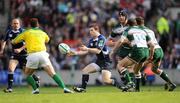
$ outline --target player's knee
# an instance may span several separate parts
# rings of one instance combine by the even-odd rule
[[[88,71],[83,69],[83,71],[82,69],[83,74],[89,74],[89,72]]]
[[[14,71],[15,70],[10,68],[9,67],[8,72],[13,73]]]

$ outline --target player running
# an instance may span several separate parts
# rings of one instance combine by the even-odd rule
[[[89,26],[89,30],[91,38],[90,38],[88,46],[83,45],[80,47],[80,51],[72,51],[67,55],[85,55],[89,53],[91,53],[96,54],[97,58],[96,62],[92,63],[91,63],[85,67],[82,71],[83,72],[82,77],[82,83],[81,87],[73,87],[74,91],[79,92],[84,92],[86,91],[86,87],[89,80],[89,74],[96,72],[101,72],[102,74],[102,79],[105,84],[113,85],[114,86],[119,87],[119,84],[115,81],[117,80],[111,79],[111,72],[108,70],[110,65],[109,52],[106,45],[105,44],[106,40],[104,36],[101,34],[100,33],[100,28],[97,23],[93,23]]]
[[[127,10],[123,9],[121,10],[120,10],[118,18],[119,22],[112,30],[112,31],[108,39],[106,45],[112,48],[113,48],[115,44],[118,40],[124,31],[124,30],[128,28],[127,24],[128,18]],[[127,56],[131,51],[131,47],[128,45],[130,44],[124,43],[117,51],[115,55],[115,57],[113,57],[115,60],[115,62],[121,60]],[[128,71],[131,73],[127,76],[127,78],[134,79],[134,73],[132,65],[131,67],[128,67]],[[121,80],[125,83],[123,84],[127,84],[127,82],[124,76],[119,72],[119,73],[121,77]],[[117,64],[116,62],[115,65]],[[116,59],[117,58],[119,59]]]
[[[8,85],[7,89],[4,90],[5,93],[10,93],[14,90],[12,89],[13,83],[13,78],[14,72],[18,64],[19,64],[21,69],[23,69],[25,67],[27,54],[25,47],[25,43],[26,42],[23,41],[19,42],[20,43],[13,45],[15,44],[12,44],[12,48],[10,56],[9,64],[8,69]],[[2,55],[7,42],[10,40],[14,39],[16,37],[25,30],[22,28],[21,27],[20,20],[18,19],[13,19],[11,25],[11,27],[7,30],[5,38],[4,37],[3,41],[1,45],[1,48],[0,55]],[[39,87],[39,81],[37,76],[36,75],[32,75],[36,82],[37,87]]]
[[[39,94],[39,90],[35,84],[35,81],[32,75],[36,69],[37,70],[39,67],[43,67],[44,69],[48,74],[58,85],[60,87],[63,89],[64,89],[64,93],[73,93],[73,92],[66,88],[66,87],[60,76],[57,75],[49,59],[49,55],[46,51],[46,46],[45,44],[49,42],[49,38],[47,34],[39,28],[39,26],[38,19],[34,18],[33,18],[31,19],[30,20],[30,24],[31,28],[25,31],[16,37],[12,42],[13,44],[17,44],[23,40],[25,41],[28,55],[27,57],[27,61],[25,71],[25,75],[26,73],[27,79],[26,77],[28,83],[32,86],[33,90],[32,94]]]
[[[135,85],[133,81],[128,77],[129,73],[127,69],[125,69],[129,66],[135,65],[134,68],[134,72],[136,77],[140,77],[141,76],[140,72],[140,68],[139,68],[142,64],[149,56],[149,52],[147,44],[150,44],[153,48],[153,46],[152,42],[151,42],[149,37],[144,30],[139,29],[136,25],[136,21],[133,19],[129,19],[131,20],[128,20],[129,27],[125,30],[121,37],[116,44],[110,54],[111,59],[116,52],[117,52],[118,48],[122,46],[123,43],[125,43],[129,44],[132,48],[131,52],[128,55],[128,56],[123,59],[119,61],[118,62],[118,70],[125,78],[128,83],[127,84],[124,88],[123,90],[126,91],[134,91],[135,87]]]
[[[154,44],[155,44],[155,48],[154,53],[151,59],[150,57],[147,62],[146,61],[146,65],[148,63],[152,63],[153,67],[152,66],[152,71],[156,74],[160,76],[164,81],[166,81],[169,86],[169,91],[173,91],[176,87],[176,85],[170,80],[168,76],[164,71],[160,69],[161,62],[163,58],[163,54],[164,56],[163,52],[162,48],[161,48],[156,39],[155,36],[154,32],[148,28],[144,26],[144,18],[140,17],[137,17],[136,20],[138,26],[139,24],[139,27],[146,31],[149,36]]]

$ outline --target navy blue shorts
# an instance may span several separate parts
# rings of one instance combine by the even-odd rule
[[[25,55],[12,55],[11,54],[10,59],[18,60],[20,68],[23,69],[23,67],[27,66],[26,65],[27,60],[26,59],[27,56]]]
[[[110,61],[98,60],[95,62],[101,69],[102,70],[109,70],[111,65],[111,62]]]

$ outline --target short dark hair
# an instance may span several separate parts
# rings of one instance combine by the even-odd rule
[[[137,25],[144,25],[144,18],[140,16],[136,18]]]
[[[94,22],[90,24],[89,27],[90,29],[91,27],[95,29],[95,30],[100,32],[100,27],[98,23]]]
[[[37,18],[31,18],[30,21],[30,26],[33,27],[38,27],[38,25],[39,23]]]
[[[128,19],[127,25],[128,24],[129,26],[133,26],[137,25],[137,23],[135,19]]]

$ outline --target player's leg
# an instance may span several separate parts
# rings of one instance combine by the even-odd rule
[[[123,76],[128,83],[131,83],[132,81],[129,75],[129,72],[126,68],[129,66],[133,65],[134,62],[127,57],[126,57],[120,61],[118,61],[118,65],[117,68],[118,66],[118,71],[119,71],[122,76],[123,74]]]
[[[19,62],[15,59],[10,59],[8,69],[8,85],[7,89],[4,90],[4,92],[8,93],[12,92],[13,81],[14,71],[18,63]]]
[[[72,91],[67,88],[66,87],[60,75],[56,74],[56,73],[53,66],[52,65],[47,55],[47,53],[45,53],[43,57],[40,59],[40,63],[41,65],[40,66],[44,68],[44,69],[47,73],[58,85],[58,86],[64,90],[64,93],[74,93]]]
[[[39,89],[40,86],[40,82],[39,77],[34,74],[32,74],[33,79],[36,81],[36,84]]]
[[[152,71],[156,74],[160,76],[165,82],[166,80],[166,83],[170,86],[169,91],[173,91],[176,87],[176,86],[170,79],[167,74],[168,73],[166,73],[162,70],[158,68],[161,67],[157,64],[158,65],[153,64],[153,66]]]
[[[102,76],[102,80],[105,84],[110,85],[112,85],[118,88],[119,89],[121,89],[121,87],[119,83],[118,83],[116,79],[111,78],[111,74],[112,75],[110,71],[108,70],[102,70],[101,72]]]
[[[161,63],[161,61],[163,57],[163,52],[161,48],[157,48],[159,49],[155,49],[155,51],[153,59],[153,64],[152,71],[156,74],[160,76],[163,80],[167,82],[168,85],[169,83],[170,89],[169,87],[169,91],[173,91],[176,87],[176,85],[170,80],[168,76],[164,71],[159,68]]]
[[[21,70],[22,68],[24,72],[25,69],[27,60],[26,59],[27,56],[19,56],[18,59]],[[32,74],[33,79],[36,81],[37,88],[38,87],[40,86],[40,82],[39,77],[38,77],[34,74]]]
[[[132,81],[135,81],[135,76],[134,69],[133,69],[135,65],[134,65],[127,67],[127,68],[129,72],[130,77]]]
[[[100,67],[95,63],[92,63],[88,65],[81,71],[83,72],[82,77],[82,83],[81,87],[85,89],[86,89],[87,84],[89,80],[89,74],[92,73],[99,71],[100,71]]]
[[[118,49],[120,50],[117,51],[117,60],[116,58],[117,62],[128,56],[128,55],[131,51],[131,49],[127,49],[127,48],[122,47]],[[134,78],[134,74],[133,69],[130,65],[128,68],[127,66],[127,69],[129,73],[130,78],[133,80]],[[124,85],[125,85],[129,82],[128,81],[127,82],[125,78],[119,71],[120,78]]]
[[[81,87],[73,87],[74,91],[79,92],[85,92],[86,90],[87,84],[89,80],[89,74],[92,73],[99,71],[100,71],[100,67],[95,63],[91,63],[85,67],[82,71],[83,72],[82,77],[82,82]]]
[[[139,92],[140,91],[140,87],[141,75],[140,70],[142,67],[143,63],[139,63],[134,66],[135,80],[135,88],[136,92]]]
[[[39,94],[39,90],[33,77],[32,76],[33,72],[34,74],[35,69],[38,69],[36,68],[32,68],[26,67],[25,69],[25,73],[27,77],[26,78],[28,84],[32,86],[33,90],[33,92],[31,93],[35,94]]]

